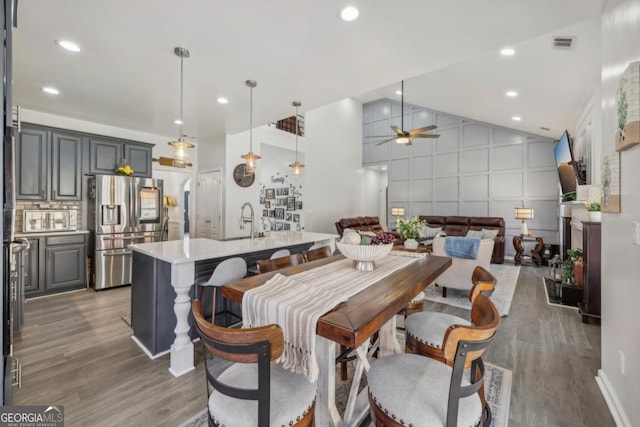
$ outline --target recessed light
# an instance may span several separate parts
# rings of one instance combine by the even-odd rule
[[[56,43],[57,44],[64,49],[75,53],[80,52],[80,48],[76,43],[66,40],[57,40]]]
[[[343,21],[347,22],[351,22],[357,19],[359,15],[359,11],[356,7],[349,6],[344,8],[340,11],[340,17]]]
[[[506,92],[506,96],[511,97],[516,97],[518,96],[518,92],[516,91],[511,90]]]
[[[402,95],[402,91],[400,90],[396,90],[395,94],[396,93],[398,95]]]
[[[512,56],[515,54],[515,50],[512,48],[505,48],[501,50],[500,49],[500,54],[504,56]]]
[[[54,87],[48,86],[42,87],[42,89],[45,93],[46,93],[54,95],[58,95],[60,93],[59,90]]]
[[[228,104],[229,100],[227,98],[223,97],[218,97],[216,101],[221,104]]]
[[[520,121],[522,120],[520,116],[513,116],[512,119],[514,121]]]
[[[179,119],[175,119],[177,120],[174,120],[174,124],[180,125],[185,123],[181,120]]]

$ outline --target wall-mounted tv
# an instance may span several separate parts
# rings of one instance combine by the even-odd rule
[[[585,179],[581,176],[578,165],[573,156],[572,144],[567,131],[565,131],[560,139],[555,143],[554,152],[561,186],[561,190],[564,200],[569,200],[575,197],[576,188],[578,184],[585,185]]]

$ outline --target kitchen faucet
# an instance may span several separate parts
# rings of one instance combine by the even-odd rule
[[[240,229],[244,231],[244,224],[248,222],[250,223],[251,229],[250,234],[250,238],[253,239],[254,237],[254,210],[252,206],[249,202],[246,202],[242,205],[241,210],[241,214]],[[250,210],[250,217],[248,217],[244,216],[244,211],[246,206],[248,206]]]

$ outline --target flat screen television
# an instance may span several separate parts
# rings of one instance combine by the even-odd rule
[[[561,187],[561,191],[563,196],[563,200],[570,200],[575,199],[575,195],[578,184],[582,185],[585,184],[585,179],[581,176],[578,165],[573,156],[572,144],[567,131],[565,131],[560,139],[555,143],[554,151]]]

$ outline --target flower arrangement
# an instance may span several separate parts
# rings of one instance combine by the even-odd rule
[[[130,165],[121,165],[117,167],[115,171],[118,175],[122,175],[129,176],[133,174],[134,172]]]
[[[396,227],[398,233],[405,239],[415,239],[419,237],[423,227],[427,226],[427,222],[419,219],[417,216],[412,218],[400,218],[397,220]]]
[[[601,205],[598,203],[587,203],[586,208],[586,210],[590,212],[594,212],[601,211]]]

